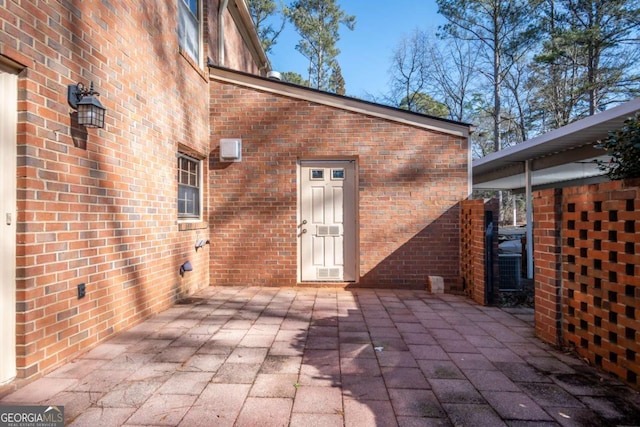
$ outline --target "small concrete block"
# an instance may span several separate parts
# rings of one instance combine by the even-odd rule
[[[442,277],[438,276],[428,276],[427,290],[430,292],[434,294],[440,294],[444,293],[444,280]]]

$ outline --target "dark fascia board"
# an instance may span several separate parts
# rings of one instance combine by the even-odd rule
[[[453,135],[468,138],[473,126],[465,123],[412,112],[359,99],[327,92],[277,80],[263,77],[215,65],[209,63],[210,78],[215,80],[239,84],[245,86],[278,94],[364,114]]]

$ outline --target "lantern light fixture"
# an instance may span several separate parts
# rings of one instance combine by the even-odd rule
[[[100,94],[94,90],[93,82],[91,82],[89,90],[87,90],[84,84],[80,83],[68,86],[68,102],[71,107],[77,111],[77,124],[92,128],[104,128],[105,113],[106,109],[97,98]]]

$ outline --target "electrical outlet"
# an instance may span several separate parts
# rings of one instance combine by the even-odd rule
[[[82,283],[77,286],[78,292],[78,299],[84,298],[86,295],[86,285],[83,283]]]

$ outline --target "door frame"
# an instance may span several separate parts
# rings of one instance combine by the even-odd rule
[[[0,385],[7,384],[17,376],[17,323],[16,312],[17,274],[16,270],[17,262],[17,152],[18,95],[19,71],[5,62],[0,60],[0,72],[3,81],[7,81],[6,85],[7,91],[3,91],[3,98],[0,102],[0,120],[4,120],[8,117],[9,127],[0,130],[0,144],[7,145],[1,148],[0,163],[2,163],[0,173],[8,173],[8,177],[3,177],[3,186],[0,190],[3,194],[5,190],[13,193],[13,197],[9,197],[9,203],[3,203],[6,199],[6,194],[2,196],[3,202],[0,211],[0,226],[14,235],[10,241],[14,244],[7,254],[3,248],[3,256],[11,259],[0,270],[0,287],[8,289],[0,289],[2,308],[0,315],[4,318],[0,322],[3,352],[0,358]],[[3,283],[6,278],[9,283]]]
[[[297,281],[304,284],[313,283],[330,283],[332,282],[302,280],[302,252],[301,248],[302,204],[302,167],[317,164],[343,163],[348,162],[353,164],[354,172],[354,195],[352,208],[354,215],[353,245],[354,249],[353,260],[354,280],[337,282],[340,283],[358,284],[360,277],[359,213],[359,164],[357,156],[332,156],[330,157],[306,158],[298,158],[296,164],[297,183],[296,196],[297,205],[296,214],[297,264]]]

